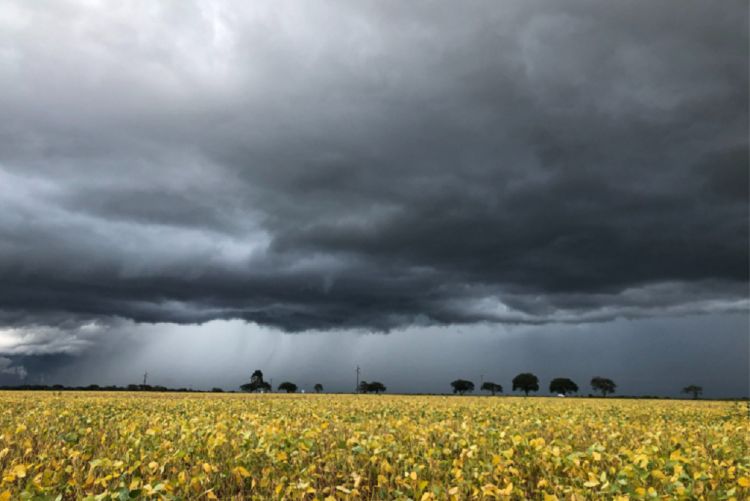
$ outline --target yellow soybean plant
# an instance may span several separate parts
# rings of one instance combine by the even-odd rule
[[[343,500],[366,499],[458,500],[471,499],[750,499],[750,434],[747,403],[731,402],[557,398],[336,395],[289,395],[0,392],[0,501],[20,499],[81,499],[104,500],[153,499],[236,499]]]

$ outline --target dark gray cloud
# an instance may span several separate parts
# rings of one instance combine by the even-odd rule
[[[125,3],[116,8],[71,2],[4,2],[0,16],[0,319],[8,350],[78,352],[98,333],[126,321],[189,324],[219,319],[241,319],[293,331],[340,329],[387,329],[432,324],[586,322],[659,315],[748,312],[748,8],[746,2],[621,2],[523,2],[457,4],[410,2],[227,5],[221,2]]]

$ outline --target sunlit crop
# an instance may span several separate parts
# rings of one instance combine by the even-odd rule
[[[137,499],[474,499],[510,498],[559,499],[750,498],[749,412],[746,403],[599,399],[319,395],[215,395],[119,393],[46,393],[0,392],[0,499],[48,498]]]

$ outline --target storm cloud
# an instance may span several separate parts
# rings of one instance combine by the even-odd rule
[[[190,324],[237,319],[290,331],[345,329],[384,331],[411,326],[606,322],[621,318],[748,312],[748,5],[741,1],[710,2],[363,2],[2,2],[0,15],[0,354],[79,353],[104,332],[125,322]]]

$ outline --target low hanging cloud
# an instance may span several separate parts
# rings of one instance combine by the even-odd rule
[[[96,328],[126,321],[188,324],[235,318],[292,331],[339,329],[383,330],[425,324],[587,322],[626,317],[748,311],[748,3],[681,2],[604,4],[599,2],[356,3],[196,2],[107,5],[9,1],[0,6],[0,336],[19,353],[74,352],[85,347]]]

